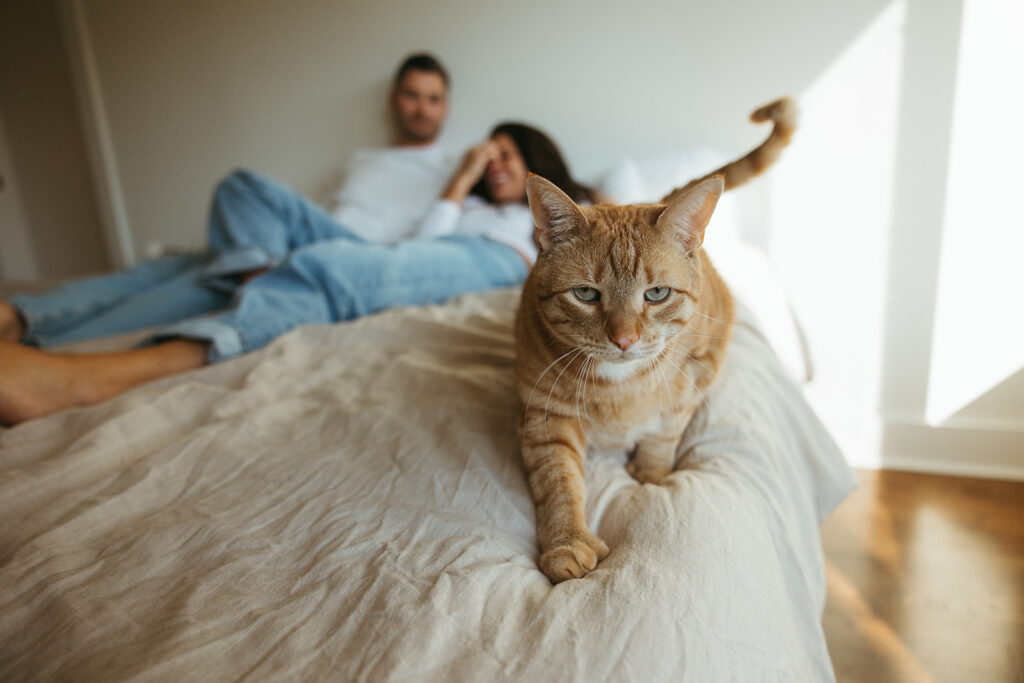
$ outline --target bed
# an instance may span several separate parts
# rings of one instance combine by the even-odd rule
[[[441,306],[397,309],[349,323],[296,329],[259,352],[141,387],[108,402],[0,430],[0,680],[386,680],[390,681],[539,680],[829,681],[834,678],[821,626],[826,586],[817,525],[855,486],[852,474],[758,322],[767,313],[742,297],[733,342],[719,379],[680,443],[676,470],[663,486],[639,485],[624,471],[625,454],[590,454],[586,464],[588,520],[612,551],[587,577],[553,586],[536,567],[533,508],[516,445],[512,327],[517,289],[465,296]],[[739,264],[733,287],[764,291],[743,280],[744,258],[722,254],[721,262]]]

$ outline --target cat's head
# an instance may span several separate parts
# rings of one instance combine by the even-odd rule
[[[548,180],[532,175],[528,181],[527,194],[534,221],[539,254],[532,276],[539,314],[550,331],[565,344],[581,349],[599,361],[630,362],[656,357],[673,337],[686,331],[694,321],[703,287],[704,260],[699,253],[705,230],[724,187],[721,177],[712,177],[695,185],[667,205],[598,206],[580,207]]]

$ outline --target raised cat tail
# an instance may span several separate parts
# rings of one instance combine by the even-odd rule
[[[700,182],[715,175],[723,176],[726,192],[743,184],[767,170],[778,158],[783,148],[788,145],[796,128],[798,111],[795,101],[788,97],[783,97],[775,101],[759,108],[750,115],[750,120],[758,123],[768,121],[773,121],[773,128],[767,139],[759,146],[743,157],[727,164],[700,178],[691,181],[684,186],[673,190],[660,201],[667,204]]]

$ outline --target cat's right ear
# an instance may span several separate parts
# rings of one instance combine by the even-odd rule
[[[718,201],[724,190],[724,176],[716,175],[701,181],[671,201],[658,219],[657,225],[674,233],[686,251],[691,251],[701,246],[707,226]]]
[[[535,238],[541,254],[548,251],[569,232],[576,228],[586,224],[586,220],[576,203],[554,184],[538,175],[530,173],[527,182],[527,200],[532,213],[535,226]]]

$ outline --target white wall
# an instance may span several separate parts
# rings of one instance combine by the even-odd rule
[[[1020,10],[1017,0],[908,0],[904,75],[898,143],[896,197],[891,231],[882,402],[882,463],[906,467],[1024,478],[1024,382],[1018,370],[1024,357],[1021,348],[999,342],[1024,338],[1021,318],[1015,314],[1021,279],[1019,268],[1004,258],[987,258],[987,254],[1012,249],[1024,227],[1019,203],[1012,200],[1024,181],[1018,160],[1024,152],[1019,127],[1011,113],[1000,110],[1012,101],[1007,84],[1021,50],[1018,30]],[[984,387],[975,384],[937,412],[933,390],[950,386],[949,377],[983,377]],[[992,30],[977,30],[977,23],[967,20],[981,10]],[[988,58],[988,69],[976,69],[978,45]],[[935,420],[974,397],[975,401],[947,419]],[[1003,368],[1002,376],[993,375],[991,359]],[[975,182],[986,176],[1000,176],[996,182]],[[964,143],[977,147],[969,154],[963,154]],[[957,204],[973,207],[974,211],[960,211]]]
[[[881,0],[824,7],[814,0],[790,0],[786,16],[764,3],[683,3],[672,0],[627,5],[617,2],[551,2],[544,0],[502,3],[298,0],[292,2],[241,0],[163,2],[159,0],[82,0],[137,251],[152,242],[202,243],[205,206],[213,183],[234,166],[251,166],[311,194],[353,148],[387,142],[383,113],[388,81],[399,60],[411,50],[431,49],[449,66],[454,80],[453,113],[444,139],[457,148],[479,139],[500,119],[521,118],[542,126],[558,140],[580,174],[594,173],[619,156],[705,143],[741,151],[765,133],[744,121],[751,108],[782,93],[800,92],[885,3]]]
[[[1019,297],[1024,291],[1024,270],[1019,266],[1024,247],[1024,216],[1019,197],[1024,174],[1019,163],[1024,156],[1024,130],[1019,123],[1019,112],[1024,109],[1024,88],[1008,86],[1001,74],[1007,64],[1024,64],[1024,48],[1019,31],[1024,25],[1024,4],[1016,0],[965,0],[956,78],[956,90],[944,216],[934,337],[929,377],[928,418],[938,423],[1024,367],[1024,322],[1014,309],[1020,309]],[[1017,415],[1024,417],[1024,391],[1018,391],[1015,404]]]
[[[538,124],[557,138],[579,175],[593,175],[620,157],[709,144],[731,154],[747,150],[765,132],[744,122],[750,108],[786,92],[804,100],[804,117],[794,145],[748,203],[766,205],[761,228],[754,228],[793,294],[818,359],[818,376],[807,393],[854,463],[1024,475],[1024,417],[1006,419],[1006,396],[973,404],[971,428],[932,428],[925,420],[953,110],[962,0],[869,0],[853,3],[788,0],[784,3],[655,1],[642,3],[525,0],[515,3],[276,0],[68,0],[80,8],[110,139],[110,151],[137,257],[153,244],[200,245],[210,188],[234,166],[250,166],[315,195],[352,148],[387,142],[384,101],[391,72],[403,55],[425,48],[448,64],[454,80],[452,115],[444,137],[453,148],[478,140],[497,120],[515,118]],[[1003,386],[1014,397],[1024,382]],[[998,430],[983,425],[998,415]]]

